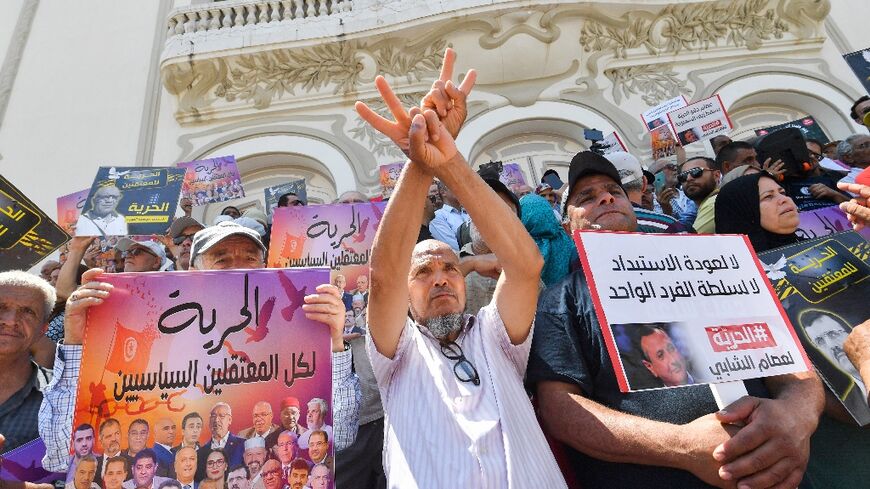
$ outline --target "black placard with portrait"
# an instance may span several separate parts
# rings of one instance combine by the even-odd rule
[[[777,296],[781,301],[808,355],[827,386],[860,425],[870,424],[870,409],[867,402],[867,391],[856,369],[842,350],[842,345],[852,328],[870,317],[870,304],[867,299],[870,288],[870,244],[858,233],[847,231],[758,254]]]

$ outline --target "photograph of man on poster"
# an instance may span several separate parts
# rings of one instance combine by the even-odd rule
[[[799,318],[799,325],[810,341],[810,346],[820,352],[832,369],[825,369],[826,371],[837,370],[847,375],[838,376],[833,378],[829,375],[825,377],[840,399],[845,399],[855,385],[861,390],[863,400],[867,398],[867,391],[856,368],[851,362],[844,351],[843,345],[852,328],[841,318],[832,312],[810,309],[802,312]],[[815,362],[820,361],[817,356],[808,351]]]
[[[690,372],[690,361],[681,349],[679,341],[675,341],[672,336],[671,325],[667,323],[653,323],[649,324],[636,324],[614,325],[613,329],[629,382],[633,390],[650,389],[689,385],[697,382]]]
[[[119,236],[128,234],[125,217],[121,214],[116,209],[122,198],[122,192],[114,185],[107,185],[97,189],[88,205],[87,209],[83,211],[78,220],[75,227],[77,235],[82,236]]]

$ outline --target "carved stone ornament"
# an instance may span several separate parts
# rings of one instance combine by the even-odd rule
[[[773,38],[781,38],[789,29],[788,22],[778,18],[774,8],[768,8],[769,0],[736,0],[726,2],[668,5],[656,18],[639,12],[629,12],[620,20],[590,20],[584,23],[580,37],[580,42],[586,51],[611,51],[616,58],[627,58],[629,49],[644,48],[651,55],[670,53],[679,53],[684,50],[704,50],[722,43],[739,48],[744,47],[751,50],[759,49],[764,41]],[[828,12],[824,9],[817,8],[811,12],[817,15]]]
[[[612,82],[612,95],[615,103],[620,104],[624,96],[626,99],[632,95],[640,95],[643,101],[650,106],[655,106],[664,101],[682,95],[691,98],[692,90],[688,87],[684,76],[679,74],[673,70],[673,66],[669,64],[643,65],[604,70],[604,74]]]
[[[230,103],[241,101],[251,103],[255,109],[266,109],[276,100],[297,95],[297,91],[305,93],[328,91],[335,95],[347,95],[356,91],[362,83],[371,81],[375,75],[363,76],[367,72],[405,78],[411,83],[438,73],[446,44],[445,40],[437,40],[431,43],[409,44],[407,40],[392,38],[369,44],[352,40],[343,42],[324,43],[312,47],[297,49],[270,50],[236,57],[207,59],[164,66],[163,81],[168,91],[179,97],[178,117],[203,118],[214,99],[223,99]]]

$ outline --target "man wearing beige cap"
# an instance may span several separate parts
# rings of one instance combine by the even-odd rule
[[[115,248],[122,252],[122,256],[124,260],[124,272],[148,272],[161,270],[167,263],[167,258],[164,250],[163,245],[153,240],[143,241],[135,241],[126,237],[119,240]]]
[[[251,229],[231,221],[223,221],[216,225],[205,228],[195,234],[190,251],[190,267],[197,270],[252,269],[259,268],[264,268],[266,249],[262,242],[258,233]]]
[[[172,240],[172,251],[175,258],[174,270],[181,271],[189,269],[190,261],[190,251],[194,235],[205,227],[198,221],[191,217],[183,216],[175,219],[169,229],[169,235]]]

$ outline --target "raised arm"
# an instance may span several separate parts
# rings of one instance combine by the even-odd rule
[[[409,296],[407,286],[407,277],[410,270],[410,259],[422,222],[421,211],[434,175],[418,163],[410,161],[405,166],[389,202],[374,239],[370,264],[371,283],[367,317],[371,337],[378,351],[387,358],[393,358],[407,316]],[[459,88],[455,87],[451,80],[455,53],[448,48],[440,76],[427,96],[421,103],[424,107],[440,107],[446,124],[458,132],[466,116],[465,101],[473,86],[476,75],[473,70],[469,71]],[[357,102],[355,107],[360,116],[374,128],[391,139],[405,154],[409,154],[409,134],[412,119],[422,111],[417,106],[406,111],[384,78],[379,75],[374,82],[394,121],[386,119],[361,102]]]
[[[77,236],[70,241],[67,259],[61,267],[56,285],[57,296],[59,301],[65,301],[77,287],[76,278],[79,266],[88,248],[95,239],[95,237]]]
[[[445,161],[430,159],[423,160],[427,165],[433,167],[436,174],[456,195],[502,267],[502,272],[494,296],[500,314],[512,343],[519,344],[527,338],[535,313],[543,258],[531,237],[515,214],[507,205],[470,167],[456,149],[452,138],[437,118],[428,116],[433,112],[427,111],[427,118],[416,117],[411,130],[412,157],[418,157],[415,153],[414,126],[419,121],[439,126],[441,133],[437,140],[427,144],[440,146]],[[426,156],[438,153],[434,151],[417,151]],[[431,126],[428,132],[433,133]]]

